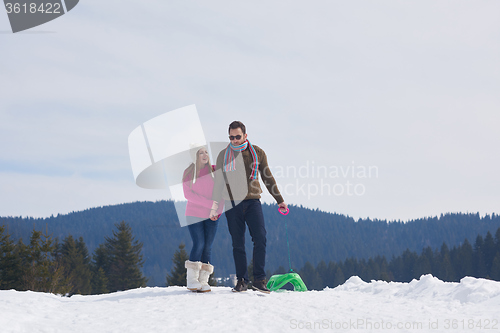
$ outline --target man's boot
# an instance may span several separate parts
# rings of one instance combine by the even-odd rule
[[[252,289],[258,291],[265,293],[270,293],[270,291],[267,287],[267,283],[265,279],[257,281],[255,281],[252,285]]]
[[[243,278],[239,278],[237,283],[235,287],[231,290],[234,292],[240,292],[247,291],[248,287],[248,285],[247,284]]]

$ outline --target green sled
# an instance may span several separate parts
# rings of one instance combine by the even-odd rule
[[[294,291],[307,291],[307,288],[300,276],[294,272],[289,273],[276,275],[271,276],[267,284],[267,288],[271,291],[275,291],[283,287],[285,284],[290,283],[294,286]]]

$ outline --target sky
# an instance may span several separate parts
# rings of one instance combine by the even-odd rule
[[[44,217],[101,206],[138,201],[169,200],[169,191],[144,189],[135,185],[128,149],[128,135],[144,122],[170,111],[195,103],[207,141],[227,141],[227,127],[235,119],[246,124],[249,142],[264,149],[286,203],[362,218],[406,220],[455,212],[488,214],[500,212],[499,133],[500,115],[500,2],[495,0],[387,1],[166,1],[162,0],[112,1],[83,0],[71,11],[53,21],[13,35],[6,12],[0,8],[0,216]],[[271,195],[264,193],[262,201],[273,202]]]

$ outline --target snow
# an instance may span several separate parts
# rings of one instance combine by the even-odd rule
[[[479,332],[500,330],[500,282],[467,277],[456,283],[444,282],[430,275],[423,275],[420,279],[407,283],[377,281],[365,282],[358,277],[352,277],[340,286],[319,291],[298,292],[282,291],[266,295],[252,291],[233,293],[229,287],[213,287],[210,293],[192,293],[181,287],[157,287],[137,289],[109,294],[88,296],[75,295],[70,298],[36,292],[0,291],[0,329],[1,333],[16,332],[118,332],[297,332],[383,332],[389,330],[395,332]]]

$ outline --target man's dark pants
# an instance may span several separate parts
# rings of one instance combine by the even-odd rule
[[[266,279],[265,268],[266,244],[266,232],[261,203],[259,199],[244,200],[233,208],[225,212],[228,223],[228,228],[232,238],[233,254],[236,270],[237,279],[243,278],[247,283],[249,281],[247,267],[247,261],[245,249],[245,233],[247,224],[254,244],[253,253],[253,272],[255,281]]]

